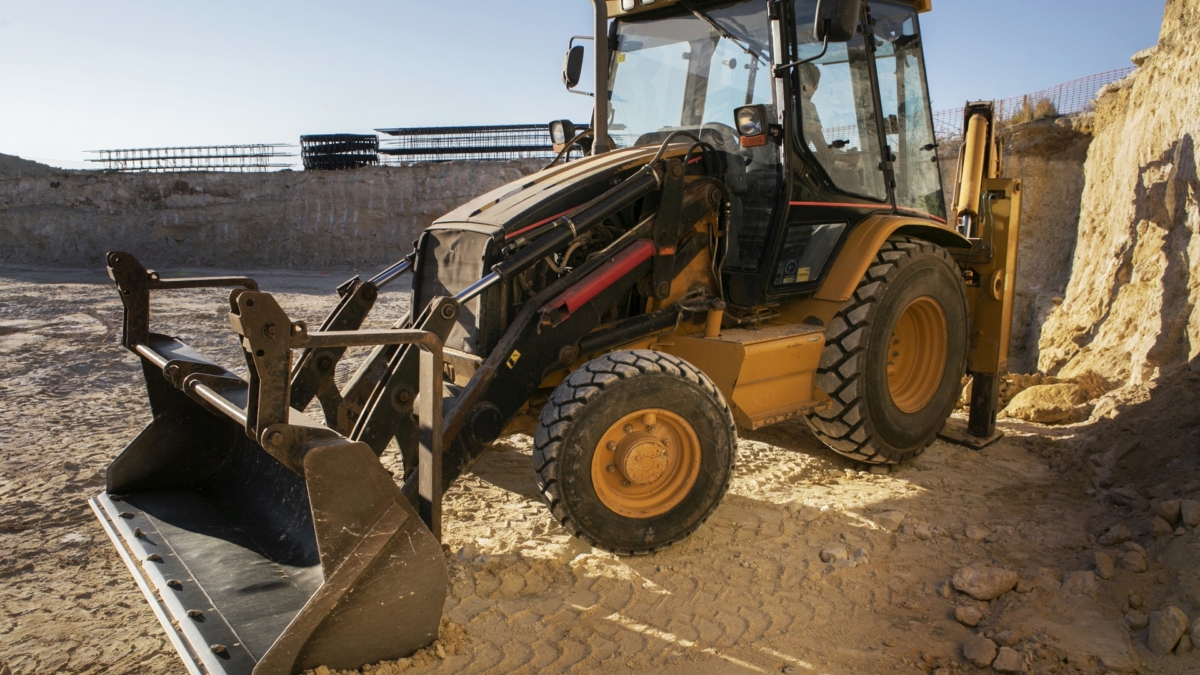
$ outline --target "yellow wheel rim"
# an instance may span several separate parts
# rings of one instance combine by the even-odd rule
[[[948,326],[944,310],[933,297],[923,296],[916,299],[905,308],[894,328],[890,343],[887,364],[888,385],[894,404],[902,411],[909,414],[919,412],[932,400],[938,389],[945,371],[948,349]]]
[[[700,441],[692,425],[679,415],[663,409],[644,409],[625,416],[610,426],[602,436],[593,455],[591,474],[596,495],[605,506],[617,514],[630,518],[645,519],[662,515],[681,503],[694,486],[699,475],[701,454]]]

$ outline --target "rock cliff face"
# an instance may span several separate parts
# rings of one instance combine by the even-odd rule
[[[330,172],[124,174],[58,170],[3,155],[0,172],[0,262],[43,265],[102,266],[106,250],[128,250],[151,266],[284,267],[315,269],[384,265],[407,253],[420,232],[436,218],[480,194],[539,169],[544,161],[436,163]]]
[[[1096,104],[1095,135],[1085,166],[1086,179],[1071,277],[1063,304],[1051,313],[1041,332],[1039,369],[1049,374],[1072,377],[1090,370],[1103,374],[1117,384],[1140,384],[1193,361],[1200,355],[1200,312],[1196,309],[1200,286],[1200,179],[1198,175],[1200,128],[1200,0],[1168,0],[1158,49],[1137,55],[1142,67],[1125,80],[1106,87]]]

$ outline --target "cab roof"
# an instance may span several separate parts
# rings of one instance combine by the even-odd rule
[[[633,0],[636,4],[635,9],[627,10],[622,9],[622,0],[606,0],[608,16],[613,19],[678,4],[680,0]],[[932,0],[892,0],[899,2],[912,5],[921,13],[931,11],[932,7]]]

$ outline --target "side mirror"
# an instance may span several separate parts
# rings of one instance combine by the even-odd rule
[[[584,62],[585,50],[584,46],[580,45],[571,46],[564,58],[562,78],[567,89],[572,89],[578,85],[581,78],[582,70]]]
[[[817,0],[814,29],[814,34],[817,40],[830,43],[842,43],[849,42],[856,36],[862,11],[862,0]]]

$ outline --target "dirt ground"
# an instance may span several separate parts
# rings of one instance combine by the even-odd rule
[[[1057,428],[1004,420],[1005,440],[979,452],[937,441],[921,458],[890,473],[870,471],[825,449],[799,422],[741,435],[736,478],[721,508],[690,540],[658,555],[621,559],[566,536],[546,510],[535,488],[529,438],[503,440],[449,492],[445,505],[452,585],[441,642],[408,660],[371,667],[373,673],[638,673],[704,675],[723,673],[971,673],[1013,668],[1028,673],[1200,673],[1200,656],[1186,635],[1168,656],[1149,650],[1149,633],[1164,630],[1159,611],[1173,605],[1193,621],[1200,617],[1200,532],[1169,510],[1173,499],[1200,499],[1200,374],[1184,370],[1151,387],[1118,390],[1096,404],[1090,420]],[[84,502],[103,488],[105,466],[150,419],[138,362],[117,345],[121,312],[117,295],[101,272],[0,267],[0,668],[18,674],[183,672],[177,656]],[[242,358],[224,317],[227,307],[221,291],[188,291],[157,301],[154,324],[229,366]],[[332,287],[350,274],[251,273],[295,317],[315,322],[333,305]],[[956,589],[981,568],[1013,571],[1018,579],[993,600],[978,600]],[[379,326],[400,315],[406,296],[392,291],[382,295]],[[971,664],[971,655],[1000,647],[1000,659],[984,670]]]

